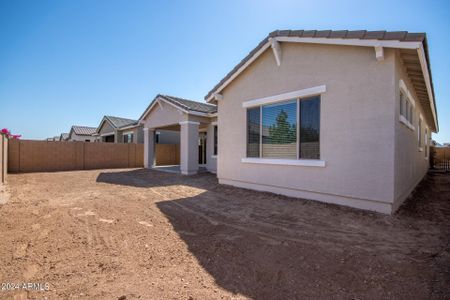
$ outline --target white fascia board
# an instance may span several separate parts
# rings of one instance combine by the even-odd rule
[[[311,167],[325,167],[325,161],[321,160],[297,159],[299,160],[289,159],[278,159],[258,158],[242,158],[241,161],[243,163],[263,164],[278,165],[302,166]]]
[[[275,37],[274,39],[279,42],[290,42],[305,43],[320,44],[343,45],[353,46],[378,47],[409,49],[418,49],[422,46],[422,42],[408,42],[393,40],[383,40],[369,39],[365,40],[359,39],[344,39],[322,38],[289,37]],[[235,72],[232,76],[216,89],[213,92],[207,99],[207,102],[213,102],[215,93],[219,93],[232,81],[255,60],[269,47],[271,46],[271,42],[269,41],[260,48],[250,59]]]
[[[110,133],[106,133],[100,134],[101,137],[106,136],[115,135],[115,133],[113,132],[108,132]]]
[[[179,125],[189,124],[196,125],[200,125],[200,122],[190,121],[181,121],[183,122],[179,122]]]
[[[269,41],[265,44],[243,65],[227,80],[212,93],[207,99],[208,103],[214,100],[214,96],[216,93],[220,93],[224,87],[225,87],[232,81],[244,70],[257,58],[268,48],[270,47],[270,43]]]
[[[395,48],[408,49],[418,49],[422,43],[420,42],[407,42],[395,40],[387,40],[365,39],[351,39],[329,38],[321,38],[299,37],[276,37],[275,39],[280,42],[292,42],[303,43],[322,44],[343,45],[354,46],[377,47]]]
[[[118,130],[121,130],[119,131],[135,128],[141,126],[141,125],[139,122],[138,124],[126,126],[118,128]]]
[[[428,71],[428,64],[426,58],[424,49],[422,43],[421,43],[419,48],[417,50],[420,63],[426,86],[430,104],[433,117],[434,125],[435,125],[436,133],[439,131],[439,127],[437,121],[436,113],[435,108],[435,104],[432,89],[430,75]]]
[[[264,105],[283,101],[297,98],[313,96],[321,94],[326,92],[326,85],[322,85],[314,87],[281,94],[252,100],[246,101],[242,103],[242,107],[245,108]]]

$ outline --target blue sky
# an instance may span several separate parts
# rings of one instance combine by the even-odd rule
[[[234,66],[271,31],[278,29],[328,29],[405,30],[413,32],[428,32],[433,77],[439,117],[440,133],[432,137],[440,142],[450,142],[450,86],[448,73],[450,69],[450,1],[329,1],[154,1],[40,1],[0,0],[0,128],[6,127],[28,139],[41,139],[68,131],[72,124],[97,126],[104,114],[133,118],[138,118],[157,92],[199,100]]]

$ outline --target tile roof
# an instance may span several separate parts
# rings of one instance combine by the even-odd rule
[[[412,33],[405,31],[377,31],[355,30],[357,31],[341,30],[336,31],[330,30],[277,30],[272,32],[266,37],[240,62],[217,84],[214,87],[204,98],[207,99],[224,83],[249,60],[269,41],[269,38],[276,37],[288,37],[329,38],[352,39],[358,39],[395,40],[407,42],[415,41],[424,43],[426,52],[427,52],[426,41],[426,33]],[[426,53],[427,57],[428,53]]]
[[[95,133],[96,129],[95,127],[81,126],[73,125],[72,128],[73,132],[78,135],[91,135]]]
[[[205,103],[186,99],[167,95],[163,95],[159,94],[156,98],[160,97],[184,109],[191,111],[206,113],[213,113],[217,112],[217,106],[215,105]]]
[[[136,120],[118,117],[112,116],[105,116],[106,119],[108,119],[112,126],[116,128],[120,128],[123,127],[137,124],[138,121]]]

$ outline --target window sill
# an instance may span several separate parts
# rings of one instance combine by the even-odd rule
[[[211,155],[211,158],[216,159],[217,159],[217,155]]]
[[[301,159],[297,160],[291,159],[280,159],[258,158],[242,158],[241,162],[246,163],[262,164],[281,165],[299,166],[316,167],[325,167],[325,161],[321,160],[307,159]]]
[[[414,127],[404,116],[400,115],[399,121],[402,123],[411,130],[414,131],[415,129]]]

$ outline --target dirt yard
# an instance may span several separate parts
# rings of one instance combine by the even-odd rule
[[[0,299],[24,299],[28,298],[71,299],[306,299],[317,298],[354,299],[450,299],[450,175],[430,174],[408,202],[392,217],[329,205],[218,185],[214,175],[202,174],[190,177],[145,170],[102,170],[87,171],[9,175],[9,195],[8,203],[0,205],[0,283],[46,283],[50,291],[0,290]]]

